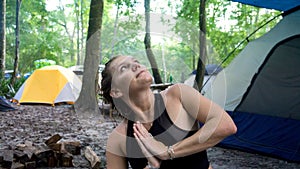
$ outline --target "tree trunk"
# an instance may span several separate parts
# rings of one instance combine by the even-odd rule
[[[80,10],[81,8],[79,6],[79,2],[77,1],[75,2],[76,12],[76,27],[77,31],[76,29],[77,35],[77,65],[79,65],[80,61]]]
[[[114,28],[114,32],[112,40],[111,55],[110,57],[113,57],[114,55],[115,41],[117,38],[117,32],[118,26],[116,25],[118,25],[119,13],[120,4],[117,2],[117,11],[115,19]]]
[[[200,48],[199,57],[197,68],[197,72],[196,74],[194,88],[199,90],[200,91],[202,90],[202,86],[205,72],[205,65],[207,56],[206,43],[206,15],[205,10],[206,0],[200,0],[199,13],[199,23],[200,31],[199,35],[200,43],[199,50]]]
[[[100,61],[100,42],[101,30],[103,11],[103,0],[92,0],[90,5],[90,9],[89,22],[87,39],[86,46],[86,56],[84,61],[84,65],[83,80],[81,92],[79,97],[75,103],[75,109],[78,114],[85,114],[83,115],[92,114],[96,115],[99,114],[99,109],[97,97],[98,79],[98,68]]]
[[[2,0],[1,2],[0,0],[0,42],[1,40],[0,47],[0,81],[4,76],[5,66],[6,48],[6,38],[5,34],[6,34],[5,30],[6,26],[6,0]]]
[[[158,68],[154,55],[151,48],[151,44],[150,29],[150,0],[146,0],[144,1],[145,5],[145,10],[146,28],[146,32],[145,36],[144,41],[147,57],[151,65],[152,72],[154,77],[154,80],[156,84],[162,83],[162,81]]]
[[[84,19],[83,14],[84,16],[83,12],[84,14],[83,9],[84,11],[83,6],[83,0],[80,0],[81,2],[80,19],[81,17],[80,21],[82,22],[80,22],[81,26],[81,39],[80,44],[81,42],[81,47],[80,54],[81,52],[80,57],[78,63],[79,66],[82,62],[83,60],[83,52],[81,51],[84,51]]]
[[[16,21],[15,38],[15,55],[14,66],[14,70],[11,78],[11,82],[10,82],[13,87],[15,82],[16,76],[16,74],[18,70],[19,53],[19,20],[20,8],[22,0],[16,0]]]

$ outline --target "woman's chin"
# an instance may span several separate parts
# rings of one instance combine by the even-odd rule
[[[151,76],[141,76],[136,80],[141,83],[147,83],[145,84],[150,83],[151,84],[153,80]]]

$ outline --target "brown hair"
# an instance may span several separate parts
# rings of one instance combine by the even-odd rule
[[[121,55],[119,55],[112,57],[105,65],[105,67],[103,71],[101,73],[102,78],[101,83],[101,89],[103,97],[105,100],[107,102],[111,104],[113,109],[115,107],[113,101],[112,97],[110,95],[112,79],[112,74],[110,66],[113,61]]]
[[[110,95],[111,87],[112,83],[112,79],[113,73],[111,67],[111,63],[119,57],[125,55],[119,55],[112,57],[105,65],[105,67],[103,71],[101,73],[102,77],[101,84],[101,89],[104,100],[106,102],[111,104],[112,108],[117,110],[121,115],[122,116],[128,119],[133,119],[134,114],[131,109],[122,99],[118,98],[112,98]]]

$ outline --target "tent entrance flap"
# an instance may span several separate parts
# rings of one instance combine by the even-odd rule
[[[253,79],[253,81],[244,96],[239,106],[237,107],[236,111],[246,112],[250,112],[254,113],[287,118],[296,119],[300,120],[300,51],[300,35],[287,39],[275,46],[271,52],[270,52],[260,70]]]

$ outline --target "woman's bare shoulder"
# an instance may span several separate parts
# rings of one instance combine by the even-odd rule
[[[176,83],[178,84],[175,84],[162,91],[161,90],[161,94],[165,97],[180,97],[183,90],[186,90],[184,89],[188,88],[188,86],[184,84],[180,83]]]
[[[111,132],[107,141],[107,151],[109,151],[114,154],[124,154],[125,150],[125,144],[124,144],[126,141],[126,136],[127,124],[127,120],[124,120]]]
[[[118,135],[116,136],[126,136],[127,126],[127,121],[125,118],[123,121],[119,123],[115,129],[113,129],[112,134],[111,132],[110,136]]]

